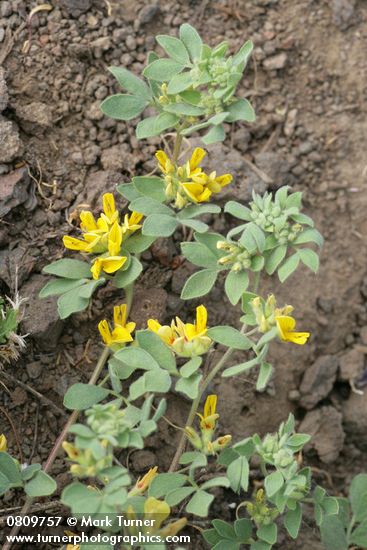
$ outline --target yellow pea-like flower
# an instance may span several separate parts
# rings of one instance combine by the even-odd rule
[[[128,493],[130,497],[144,493],[149,487],[151,483],[156,476],[157,475],[158,467],[156,466],[154,467],[149,469],[149,470],[143,477],[138,479],[136,483],[134,488]]]
[[[205,402],[204,407],[203,415],[199,413],[195,413],[200,417],[200,426],[203,431],[210,431],[210,432],[214,430],[216,425],[216,421],[219,417],[219,414],[216,413],[217,399],[217,395],[213,394],[208,396]]]
[[[300,345],[304,345],[307,341],[310,335],[310,332],[298,332],[294,331],[296,326],[296,322],[294,318],[290,316],[287,315],[277,316],[275,318],[278,330],[279,335],[282,341],[291,342]]]
[[[132,333],[135,329],[136,324],[133,322],[127,322],[127,306],[124,304],[114,307],[114,327],[112,331],[107,320],[103,320],[97,325],[102,338],[106,346],[117,349],[121,348],[121,345],[133,341]]]
[[[170,513],[170,507],[165,501],[161,501],[153,497],[148,497],[144,504],[144,515],[147,516],[152,515],[154,518],[154,528],[159,529],[162,523],[169,517]]]
[[[91,270],[93,277],[93,279],[98,280],[101,273],[103,271],[109,274],[115,273],[117,271],[126,263],[127,257],[121,256],[112,256],[104,258],[98,256],[94,261],[92,265]]]

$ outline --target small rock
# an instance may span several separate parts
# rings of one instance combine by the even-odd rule
[[[337,357],[330,355],[326,355],[318,358],[305,372],[300,388],[301,397],[300,404],[303,407],[309,410],[313,408],[317,403],[327,396],[332,389],[335,381],[339,364]]]
[[[2,27],[0,27],[0,43],[3,42],[5,35],[5,29]]]
[[[233,137],[236,148],[238,148],[242,153],[246,152],[251,139],[251,134],[246,128],[242,127],[240,128],[234,132]]]
[[[40,362],[33,362],[26,365],[26,368],[28,375],[31,379],[35,379],[39,377],[42,371],[42,366]]]
[[[301,433],[307,433],[313,437],[305,447],[305,451],[311,449],[315,449],[321,461],[327,464],[334,462],[338,457],[343,447],[345,436],[342,425],[342,414],[337,411],[334,407],[326,406],[307,413],[297,430]]]
[[[97,50],[107,51],[107,50],[111,48],[112,44],[111,39],[109,36],[102,36],[104,37],[100,37],[90,43],[91,47]]]
[[[140,473],[141,472],[145,472],[154,466],[156,462],[156,457],[154,453],[149,450],[146,449],[135,452],[132,457],[132,463],[133,469]]]
[[[334,24],[343,30],[346,30],[353,22],[354,11],[355,11],[356,0],[332,0],[332,19]]]
[[[92,166],[96,164],[97,160],[100,155],[101,151],[99,146],[95,145],[91,145],[85,149],[83,154],[84,158],[84,163],[89,166]]]
[[[4,68],[0,66],[0,113],[3,112],[6,108],[8,104],[8,91],[5,79],[5,72]],[[0,42],[2,41],[0,38]]]
[[[257,167],[274,180],[275,187],[279,187],[288,183],[289,164],[287,160],[280,154],[275,152],[267,151],[269,152],[262,152],[255,155],[255,163]]]
[[[11,162],[21,155],[24,149],[22,141],[20,139],[18,130],[15,124],[11,121],[3,119],[0,122],[0,163],[7,163]]]
[[[0,15],[3,17],[9,17],[13,12],[13,8],[10,1],[6,0],[2,0],[0,8]]]
[[[361,352],[356,349],[352,349],[346,353],[341,356],[339,360],[340,364],[340,379],[344,381],[354,380],[362,375],[364,368],[364,356]]]
[[[362,344],[367,345],[367,326],[365,326],[361,328],[360,332],[360,336],[362,343]]]
[[[273,70],[278,70],[284,68],[286,64],[287,60],[287,54],[283,52],[267,58],[263,61],[263,65],[265,69],[270,71]]]
[[[162,238],[158,238],[153,242],[151,249],[152,256],[157,260],[158,260],[160,264],[167,267],[171,266],[174,255],[176,255],[176,249],[172,240],[173,239]]]
[[[18,406],[22,405],[28,400],[28,396],[25,390],[18,386],[14,390],[11,395],[13,404],[16,406]]]
[[[367,392],[365,391],[362,395],[352,392],[348,400],[343,402],[343,414],[345,430],[349,438],[357,447],[363,451],[367,452]]]
[[[27,279],[34,266],[35,261],[30,256],[24,249],[19,246],[11,250],[8,249],[0,250],[0,280],[4,281],[10,288],[14,287],[15,281],[16,268],[19,268],[17,273],[19,288],[23,282]]]
[[[144,6],[140,11],[138,15],[138,22],[142,25],[149,23],[158,16],[160,12],[160,8],[158,4],[152,4],[150,5]]]
[[[40,126],[44,128],[50,127],[53,121],[52,112],[48,104],[36,101],[30,103],[26,105],[16,105],[16,113],[19,119],[27,123],[29,122]]]
[[[39,292],[47,282],[47,278],[41,275],[33,275],[21,288],[21,295],[28,300],[25,304],[25,318],[22,324],[24,333],[29,333],[42,349],[54,349],[56,346],[63,327],[63,323],[59,318],[57,310],[57,299],[53,296],[42,299],[39,298]]]
[[[91,8],[92,4],[92,0],[59,0],[59,5],[67,10],[70,15],[75,18],[86,12]]]
[[[26,202],[29,197],[28,189],[30,181],[28,173],[26,168],[22,167],[10,173],[0,176],[0,218],[16,207]]]
[[[101,157],[101,162],[102,166],[105,170],[120,171],[124,168],[125,164],[124,156],[126,151],[123,151],[121,145],[115,145],[103,151]]]
[[[125,42],[128,50],[133,51],[136,49],[137,44],[135,39],[134,36],[130,35],[128,36],[127,37]]]
[[[121,183],[122,176],[119,172],[101,171],[97,171],[91,173],[88,177],[82,194],[78,196],[71,209],[77,208],[79,204],[83,204],[83,209],[87,209],[85,205],[88,205],[88,209],[94,210],[97,209],[101,209],[102,199],[103,193],[109,192],[113,192],[116,186],[116,184]]]
[[[291,137],[293,134],[296,126],[297,120],[298,109],[291,109],[287,114],[286,120],[284,126],[284,130],[283,128],[284,133],[287,137]]]

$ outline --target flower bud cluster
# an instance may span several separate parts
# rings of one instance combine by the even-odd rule
[[[85,414],[87,419],[87,423],[97,436],[102,437],[110,436],[116,438],[127,429],[126,428],[125,412],[117,408],[116,405],[108,403],[104,405],[96,404],[91,409],[87,410]]]
[[[268,525],[272,523],[276,518],[279,514],[278,509],[268,506],[265,493],[263,489],[259,489],[256,493],[255,497],[254,502],[246,502],[246,508],[249,515],[257,526]]]
[[[107,403],[103,405],[97,404],[85,411],[86,420],[87,426],[76,425],[72,429],[76,435],[74,444],[67,442],[63,442],[63,447],[68,456],[71,461],[76,462],[70,467],[70,472],[79,477],[97,477],[101,471],[112,465],[113,453],[113,447],[120,445],[122,446],[123,440],[130,430],[131,425],[125,417],[125,411],[118,409],[116,405]]]
[[[284,208],[276,198],[272,200],[271,195],[265,193],[264,197],[259,197],[254,194],[254,201],[250,203],[251,212],[250,214],[251,220],[265,232],[272,233],[280,245],[294,242],[298,235],[303,229],[301,224],[289,221],[289,217],[299,213],[299,208],[295,207],[289,208]]]
[[[225,265],[229,267],[231,271],[238,272],[244,270],[251,269],[252,260],[256,255],[249,252],[243,247],[237,244],[224,241],[217,241],[217,249],[227,252],[227,255],[220,258],[217,262],[221,265]]]

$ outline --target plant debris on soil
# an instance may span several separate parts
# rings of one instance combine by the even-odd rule
[[[48,278],[40,273],[46,264],[63,256],[62,235],[73,231],[81,208],[99,209],[102,192],[113,192],[117,183],[128,182],[133,174],[148,174],[155,166],[154,153],[161,144],[159,138],[139,142],[134,135],[134,124],[107,119],[98,108],[102,100],[118,89],[107,66],[124,66],[138,75],[144,66],[147,52],[156,47],[154,37],[158,33],[176,34],[181,23],[192,22],[208,44],[228,40],[233,51],[246,39],[254,40],[255,50],[238,95],[251,98],[258,120],[250,125],[235,123],[225,143],[208,147],[210,165],[235,175],[235,182],[225,190],[225,197],[247,202],[254,188],[259,193],[286,185],[303,192],[304,203],[325,238],[319,274],[299,271],[283,285],[270,278],[262,285],[261,293],[274,292],[279,302],[293,304],[301,326],[313,334],[309,344],[300,349],[279,343],[271,354],[276,373],[265,393],[255,392],[255,375],[239,376],[235,383],[220,378],[210,390],[220,394],[221,430],[236,439],[273,430],[293,411],[303,431],[313,434],[303,459],[313,467],[315,479],[334,495],[344,494],[354,474],[365,471],[367,447],[367,314],[366,219],[367,4],[361,0],[223,0],[185,1],[67,0],[51,1],[52,10],[29,14],[38,2],[18,0],[0,0],[0,286],[1,294],[12,295],[17,270],[20,296],[28,299],[21,333],[29,333],[27,350],[15,364],[0,367],[1,430],[8,438],[10,452],[22,461],[44,463],[66,419],[62,404],[64,392],[72,383],[87,381],[100,349],[96,329],[98,321],[112,311],[112,305],[122,299],[118,289],[102,288],[90,309],[62,323],[58,318],[54,299],[38,300],[38,292]],[[173,315],[190,316],[199,302],[183,302],[178,298],[184,282],[193,269],[179,257],[179,234],[171,239],[160,239],[143,257],[145,272],[139,281],[131,316],[141,328],[149,316],[165,321]],[[167,469],[176,447],[173,428],[164,423],[161,430],[147,439],[147,447],[123,457],[137,476],[155,464]],[[219,282],[206,301],[210,324],[235,323],[236,311],[229,308]],[[322,548],[310,514],[297,542],[282,534],[276,547],[285,550]],[[233,519],[233,495],[222,488],[211,512],[224,520]],[[189,404],[179,395],[171,395],[168,414],[174,423],[183,425]],[[70,479],[64,457],[61,453],[51,472],[61,489]],[[1,515],[9,508],[21,506],[25,496],[16,490],[2,498]],[[231,221],[223,214],[211,219],[212,230],[222,232]],[[193,548],[205,548],[192,529]]]

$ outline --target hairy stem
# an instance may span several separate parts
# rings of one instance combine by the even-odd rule
[[[193,402],[185,425],[187,427],[191,427],[194,421],[196,412],[198,408],[203,395],[208,386],[228,360],[229,360],[235,350],[234,348],[228,348],[222,357],[214,367],[209,372],[207,376],[200,386],[198,395]],[[185,446],[186,440],[186,436],[183,431],[177,449],[168,471],[172,472],[176,470],[180,458]],[[241,333],[245,333],[246,329],[246,325],[242,325]]]
[[[183,137],[179,131],[177,131],[174,145],[173,156],[172,160],[174,164],[176,164],[178,160],[182,143]]]

